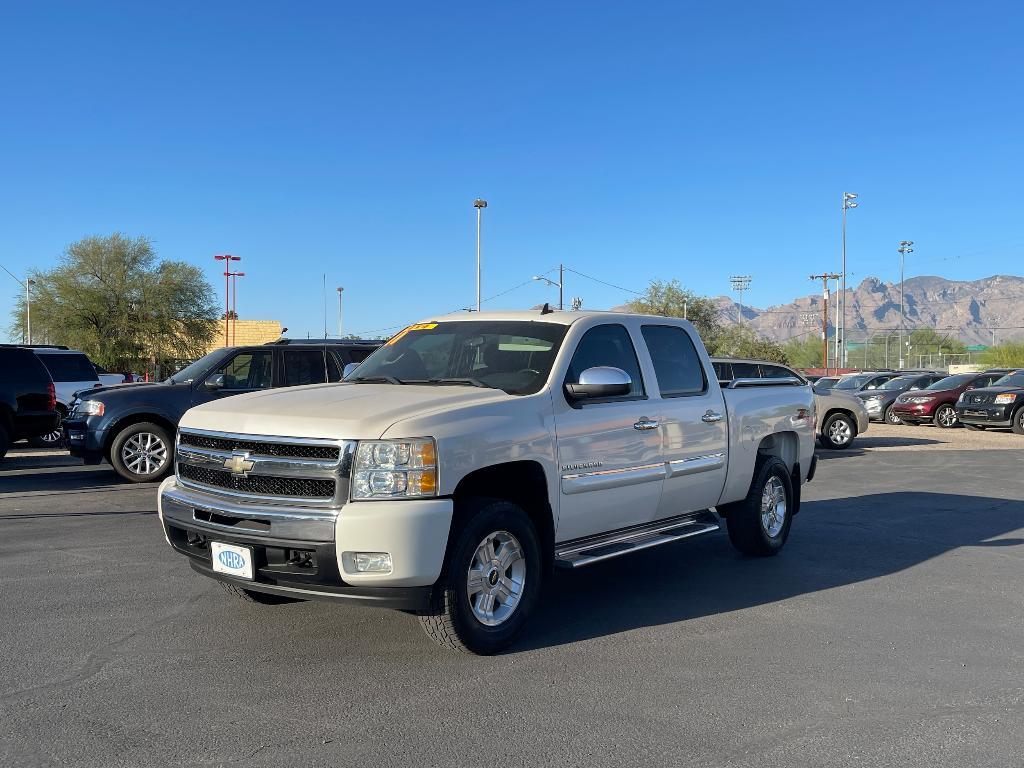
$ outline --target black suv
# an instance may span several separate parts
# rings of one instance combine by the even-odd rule
[[[1017,370],[1009,373],[993,382],[988,387],[969,389],[961,395],[956,405],[957,418],[968,429],[977,430],[993,427],[1010,427],[1015,433],[1024,435],[1024,370]]]
[[[0,460],[5,455],[11,443],[21,439],[32,439],[56,429],[60,420],[56,407],[56,394],[54,384],[47,370],[32,351],[14,346],[0,346]]]
[[[161,479],[173,469],[174,436],[181,416],[190,408],[219,398],[271,388],[341,381],[345,365],[361,362],[381,345],[381,341],[305,341],[282,340],[261,346],[227,347],[209,353],[161,383],[145,384],[127,384],[80,392],[64,425],[64,435],[71,454],[93,465],[107,459],[119,475],[132,482],[146,482]]]

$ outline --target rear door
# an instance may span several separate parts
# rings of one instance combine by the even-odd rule
[[[286,348],[281,348],[282,364],[281,380],[278,385],[289,387],[323,383],[327,382],[327,355],[326,348]]]
[[[562,542],[650,521],[657,512],[665,471],[661,450],[661,432],[658,425],[660,401],[649,399],[632,337],[624,324],[610,323],[591,327],[579,340],[565,375],[565,382],[577,383],[584,369],[608,365],[624,370],[632,381],[631,391],[626,395],[587,402],[569,402],[562,386],[553,392],[560,484],[557,541]]]
[[[645,324],[641,330],[655,373],[661,404],[662,453],[667,466],[667,474],[656,515],[657,519],[714,506],[720,498],[726,479],[727,425],[724,397],[720,388],[706,373],[694,341],[683,327],[669,325]]]

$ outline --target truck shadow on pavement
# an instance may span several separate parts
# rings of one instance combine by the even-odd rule
[[[5,494],[33,493],[37,496],[50,494],[61,495],[69,493],[96,491],[108,491],[120,486],[132,488],[135,484],[124,481],[108,466],[85,467],[78,466],[55,468],[45,471],[22,472],[16,471],[7,471],[7,466],[0,473],[0,504]],[[158,483],[140,484],[140,487],[156,487]]]
[[[560,645],[650,626],[667,624],[759,606],[894,574],[961,547],[1015,547],[1024,545],[1024,539],[1016,537],[993,539],[1024,528],[1024,501],[937,493],[899,492],[837,500],[805,502],[794,522],[786,548],[775,558],[747,558],[734,551],[724,531],[691,541],[672,544],[569,572],[559,572],[548,584],[535,615],[511,653]]]

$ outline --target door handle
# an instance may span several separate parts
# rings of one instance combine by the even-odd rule
[[[659,424],[658,420],[652,420],[646,417],[641,417],[638,421],[633,424],[635,430],[652,430],[658,428]]]
[[[722,414],[713,411],[709,409],[705,413],[702,417],[702,421],[709,424],[714,423],[720,422],[724,418]]]

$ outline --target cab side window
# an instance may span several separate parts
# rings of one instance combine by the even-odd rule
[[[760,378],[759,366],[755,363],[735,362],[732,365],[733,378]]]
[[[566,382],[573,383],[579,382],[580,375],[588,368],[606,366],[619,368],[628,374],[632,383],[630,393],[614,400],[638,399],[645,395],[639,364],[634,347],[628,332],[624,326],[617,324],[608,324],[595,327],[586,332],[578,344],[566,374]]]
[[[781,366],[773,365],[767,365],[761,364],[761,378],[792,378],[796,375],[794,372]]]
[[[707,387],[707,381],[699,356],[689,335],[681,327],[646,325],[642,327],[642,334],[651,356],[662,397],[677,397],[704,393]]]
[[[224,375],[224,390],[251,389],[262,389],[271,388],[273,383],[272,370],[272,353],[268,351],[243,352],[235,356],[215,372]]]

